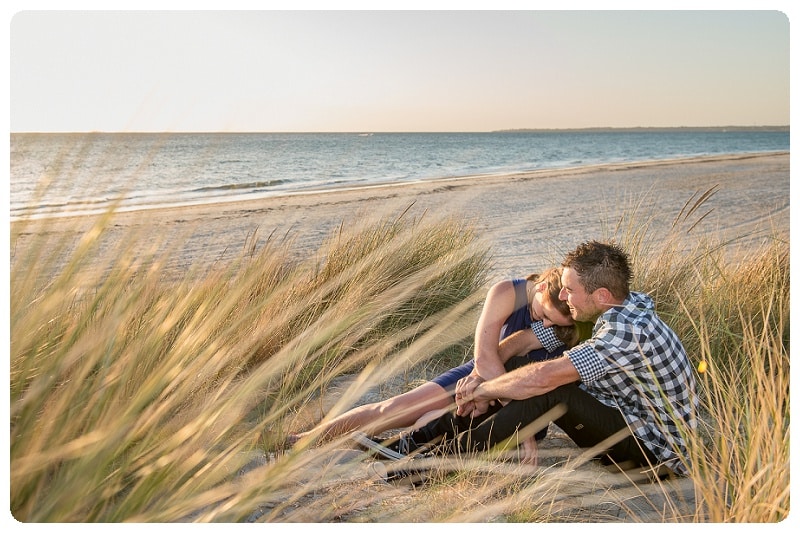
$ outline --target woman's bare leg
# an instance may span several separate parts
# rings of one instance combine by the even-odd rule
[[[452,402],[451,394],[439,385],[433,382],[427,382],[414,389],[383,401],[364,405],[356,407],[312,429],[294,436],[293,441],[312,435],[317,435],[323,440],[337,437],[351,431],[358,429],[372,435],[377,435],[389,429],[402,428],[413,425],[423,415],[431,411],[442,409],[449,406]]]
[[[439,418],[447,412],[450,411],[454,404],[443,408],[436,409],[428,412],[421,416],[409,429],[409,431],[416,429],[425,425],[433,420]]]

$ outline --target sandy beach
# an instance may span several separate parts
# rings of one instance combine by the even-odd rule
[[[497,279],[540,269],[557,262],[564,253],[583,240],[611,237],[619,220],[649,221],[653,237],[668,229],[687,201],[716,186],[716,192],[691,221],[712,210],[693,231],[692,235],[736,240],[745,248],[777,233],[789,236],[789,153],[759,155],[740,155],[538,171],[528,173],[444,179],[286,195],[253,200],[121,213],[116,213],[110,233],[112,241],[132,229],[146,229],[155,223],[159,238],[178,245],[167,268],[182,270],[193,264],[208,265],[236,256],[255,232],[262,242],[268,235],[289,236],[299,257],[316,253],[322,241],[340,226],[362,225],[371,219],[398,215],[408,209],[407,217],[457,216],[471,224],[491,249],[494,265],[490,276]],[[55,232],[74,232],[85,225],[85,220],[76,225],[68,219],[56,219]],[[24,234],[15,249],[23,245],[27,238]],[[37,232],[35,224],[25,232]]]

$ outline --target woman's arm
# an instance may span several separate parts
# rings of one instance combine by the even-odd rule
[[[502,328],[509,316],[513,313],[516,301],[516,292],[512,281],[508,280],[493,285],[489,290],[475,330],[475,348],[474,352],[475,366],[475,373],[484,380],[492,379],[504,373],[504,362],[501,358],[499,348],[499,341]]]
[[[525,329],[515,332],[505,338],[499,343],[498,350],[498,355],[501,362],[505,363],[514,356],[523,356],[534,350],[543,348],[542,343],[530,328]]]
[[[542,347],[541,343],[531,329],[526,329],[515,332],[501,341],[498,347],[498,357],[504,363],[514,356],[524,355],[531,351]],[[475,388],[485,381],[474,369],[472,373],[458,381],[455,391],[457,404],[461,398],[472,395]],[[480,403],[473,402],[468,406],[462,403],[458,413],[463,416],[470,414],[476,416],[487,411],[490,405],[500,398],[494,398]]]

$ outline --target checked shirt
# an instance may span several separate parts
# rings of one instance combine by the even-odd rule
[[[545,327],[541,321],[532,321],[531,328],[537,338],[541,343],[543,347],[550,354],[565,344],[557,338],[553,327]]]
[[[694,412],[697,405],[696,386],[693,372],[684,348],[677,336],[656,314],[653,301],[647,294],[631,292],[622,305],[608,310],[599,317],[595,324],[592,337],[587,341],[566,352],[580,376],[583,388],[605,405],[618,408],[634,434],[667,466],[677,473],[686,474],[686,467],[679,458],[687,457],[684,437],[674,421],[678,419],[684,420],[689,428],[695,428]]]

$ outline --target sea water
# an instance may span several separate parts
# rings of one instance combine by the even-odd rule
[[[491,175],[602,164],[672,159],[723,154],[761,153],[789,151],[789,131],[699,131],[691,130],[643,131],[585,131],[462,133],[11,133],[9,194],[11,218],[101,212],[113,204],[120,210],[219,202],[353,186],[454,177]]]

